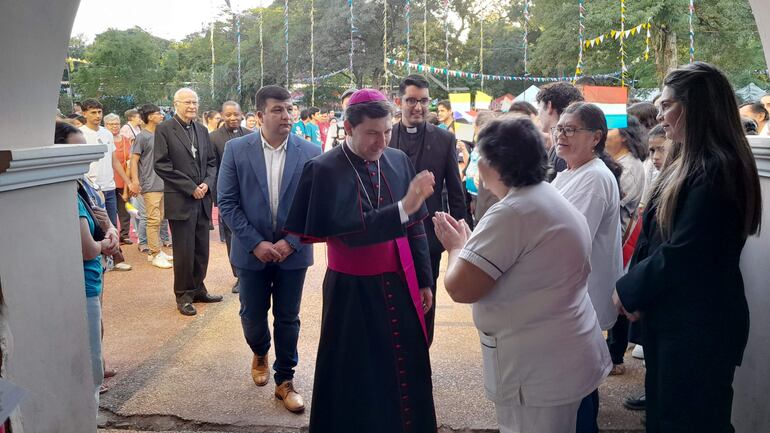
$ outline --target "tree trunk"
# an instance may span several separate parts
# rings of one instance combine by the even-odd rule
[[[656,76],[659,83],[662,83],[666,75],[671,71],[679,67],[677,45],[677,33],[671,29],[666,25],[661,25],[656,33],[654,48],[655,50]]]

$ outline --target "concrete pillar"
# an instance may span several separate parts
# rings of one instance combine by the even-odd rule
[[[737,433],[770,432],[770,361],[770,293],[770,137],[749,137],[758,166],[763,194],[763,229],[760,236],[749,239],[743,253],[742,268],[750,312],[751,325],[748,345],[744,355],[743,365],[736,371],[734,386],[733,422]],[[763,45],[766,63],[770,65],[770,4],[765,0],[749,0]]]
[[[3,358],[2,372],[4,377],[29,391],[27,398],[12,420],[14,433],[87,433],[96,431],[95,409],[85,314],[85,297],[74,179],[86,171],[89,162],[100,157],[101,146],[53,146],[54,118],[68,42],[79,0],[27,0],[11,2],[4,1],[0,18],[0,40],[2,44],[0,67],[0,166],[0,287],[4,304],[0,317],[0,347]]]

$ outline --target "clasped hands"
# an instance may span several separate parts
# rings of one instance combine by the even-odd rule
[[[452,251],[463,247],[471,235],[471,231],[464,219],[459,221],[453,218],[450,214],[443,212],[436,212],[433,218],[434,228],[436,236],[447,251]]]
[[[209,189],[207,184],[203,183],[201,183],[201,184],[197,186],[195,190],[193,191],[192,195],[194,198],[199,200],[204,198],[205,194],[207,193]]]
[[[264,263],[279,263],[283,261],[294,252],[294,248],[286,241],[282,239],[275,243],[264,241],[260,242],[252,252],[255,257]]]

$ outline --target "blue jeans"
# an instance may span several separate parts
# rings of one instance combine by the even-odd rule
[[[94,386],[94,395],[96,406],[97,415],[98,415],[99,399],[99,389],[102,385],[104,374],[102,356],[101,333],[101,308],[99,296],[86,297],[87,324],[90,349],[90,358],[92,370]]]
[[[139,245],[145,246],[147,245],[146,224],[146,213],[144,205],[144,201],[141,195],[130,198],[132,205],[138,210],[138,218],[133,218],[138,238]],[[169,227],[168,220],[164,219],[161,223],[160,232],[160,236],[161,242],[166,243],[170,242]]]
[[[116,228],[118,227],[117,212],[117,200],[115,194],[115,189],[110,190],[102,190],[104,196],[105,202],[105,208],[109,218],[112,223]]]
[[[271,305],[271,295],[273,303],[275,353],[275,360],[273,364],[275,384],[279,385],[285,381],[294,379],[294,368],[298,362],[297,344],[300,328],[299,309],[304,281],[307,268],[292,270],[283,270],[274,265],[268,265],[262,272],[237,268],[240,281],[240,315],[245,338],[253,353],[260,356],[267,355],[271,345],[271,337],[267,315]]]

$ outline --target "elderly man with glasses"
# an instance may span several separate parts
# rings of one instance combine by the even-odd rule
[[[173,96],[175,115],[157,126],[154,137],[155,172],[164,180],[164,213],[169,222],[174,238],[173,246],[174,268],[174,292],[176,296],[177,307],[181,314],[191,316],[197,314],[192,302],[220,302],[223,296],[209,294],[204,284],[209,259],[209,232],[212,208],[212,194],[209,188],[214,186],[217,174],[216,153],[209,140],[209,135],[205,126],[195,121],[198,115],[198,96],[191,88],[181,88]]]

